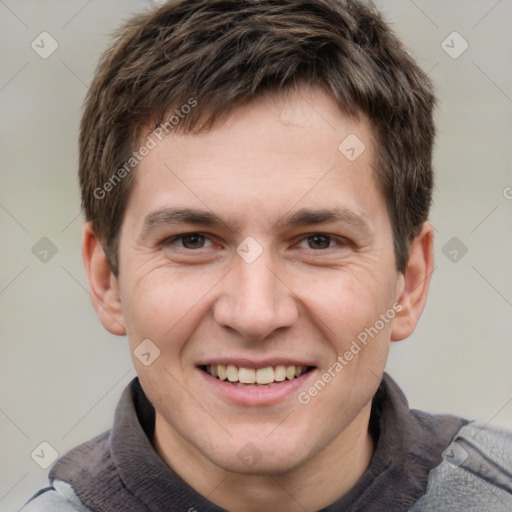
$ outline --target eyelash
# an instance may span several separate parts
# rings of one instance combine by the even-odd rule
[[[301,238],[299,243],[303,241],[316,236],[325,238],[329,239],[329,243],[334,242],[341,246],[345,246],[350,245],[350,241],[342,237],[335,236],[320,232],[316,232],[305,235]],[[202,233],[198,232],[191,232],[174,236],[166,240],[161,244],[165,246],[173,244],[175,242],[194,235],[198,235],[211,242],[208,236]],[[190,249],[183,247],[178,248],[193,252],[201,249],[205,249],[205,247],[201,247],[198,249]],[[323,249],[314,249],[308,248],[308,249],[316,252],[319,251],[325,251],[334,247],[328,247]]]

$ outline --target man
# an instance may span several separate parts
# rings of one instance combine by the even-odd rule
[[[175,0],[128,20],[100,62],[88,95],[80,133],[80,183],[86,220],[82,250],[93,303],[105,328],[115,335],[127,335],[138,376],[126,389],[116,411],[113,429],[61,456],[50,471],[50,485],[29,501],[24,510],[134,511],[157,510],[219,511],[440,511],[477,510],[508,511],[512,509],[512,436],[465,419],[410,410],[397,384],[384,371],[390,343],[410,336],[424,308],[433,267],[433,229],[427,220],[432,194],[433,96],[431,84],[374,9],[360,2],[336,0]]]

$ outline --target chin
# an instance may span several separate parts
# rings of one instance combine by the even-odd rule
[[[260,476],[279,475],[288,473],[299,467],[314,454],[307,450],[303,443],[288,443],[284,445],[281,440],[274,442],[263,439],[252,441],[246,439],[221,448],[213,455],[204,454],[217,466],[227,471],[239,474]]]

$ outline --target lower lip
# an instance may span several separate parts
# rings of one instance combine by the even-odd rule
[[[198,371],[201,373],[207,384],[215,393],[220,395],[222,398],[241,405],[271,405],[279,402],[291,395],[295,395],[316,372],[316,369],[311,370],[294,379],[281,382],[273,385],[259,386],[254,386],[248,385],[240,386],[232,384],[228,381],[223,381],[198,368]]]

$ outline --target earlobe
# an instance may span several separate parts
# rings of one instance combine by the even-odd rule
[[[93,305],[104,327],[110,332],[117,335],[126,335],[126,330],[121,305],[117,280],[112,272],[106,257],[102,246],[90,223],[84,224],[82,246],[82,255],[89,284],[89,289]]]
[[[410,247],[408,265],[402,279],[400,296],[398,300],[402,308],[396,315],[393,324],[393,328],[391,334],[391,341],[398,341],[407,338],[412,334],[423,311],[427,299],[430,281],[433,270],[434,261],[433,250],[433,242],[434,234],[433,229],[430,223],[425,222],[419,234],[412,243]]]

